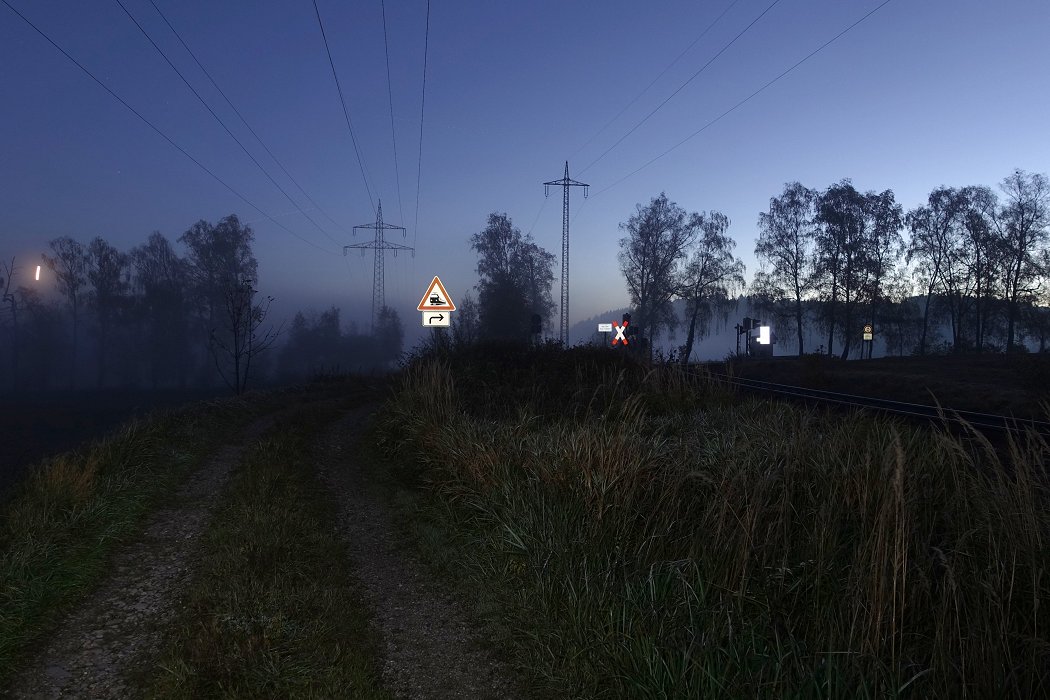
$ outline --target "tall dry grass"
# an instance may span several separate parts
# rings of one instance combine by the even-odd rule
[[[430,360],[407,368],[400,390],[385,408],[383,446],[414,462],[468,543],[461,552],[478,586],[498,591],[518,633],[533,640],[519,649],[558,689],[583,696],[1032,697],[1050,694],[1050,632],[1042,608],[1050,594],[1050,495],[1046,479],[1050,448],[1035,435],[1012,439],[1002,450],[975,433],[968,437],[857,415],[843,416],[733,396],[708,379],[673,368],[616,367],[580,370],[576,384],[562,376],[553,389],[559,400],[513,392],[498,373],[472,374],[469,368]]]

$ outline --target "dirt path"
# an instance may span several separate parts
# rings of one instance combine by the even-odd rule
[[[141,537],[114,555],[110,577],[71,614],[23,673],[16,678],[8,695],[18,698],[111,698],[135,696],[127,684],[128,673],[145,662],[158,650],[166,626],[173,617],[178,594],[191,572],[192,553],[229,474],[249,444],[260,437],[278,419],[274,413],[254,421],[235,443],[224,445],[180,486],[172,505],[158,509],[149,518]]]
[[[361,409],[342,417],[327,434],[324,450],[329,457],[320,466],[323,480],[334,490],[341,502],[341,527],[383,640],[383,684],[398,697],[414,699],[458,699],[522,698],[512,670],[494,657],[456,597],[433,581],[421,561],[398,545],[396,530],[382,495],[370,488],[358,462],[356,444],[369,410]]]

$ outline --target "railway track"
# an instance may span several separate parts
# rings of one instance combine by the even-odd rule
[[[886,415],[893,415],[912,422],[935,423],[966,434],[975,430],[989,437],[997,436],[1002,438],[1009,434],[1019,437],[1032,433],[1050,444],[1050,422],[963,410],[924,404],[919,404],[783,384],[761,380],[729,376],[712,370],[711,376],[721,382],[753,394],[778,397],[811,405],[834,407],[844,410],[861,410]]]

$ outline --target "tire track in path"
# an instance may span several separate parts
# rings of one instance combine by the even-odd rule
[[[151,513],[140,537],[114,554],[108,578],[71,612],[22,673],[15,677],[8,695],[17,698],[119,698],[136,696],[134,685],[129,683],[130,673],[148,663],[159,648],[167,626],[175,615],[179,593],[193,570],[193,554],[230,473],[248,447],[274,425],[281,412],[273,412],[250,423],[237,441],[223,445],[181,484],[172,502]]]
[[[340,504],[340,527],[383,642],[382,678],[385,687],[401,699],[472,699],[481,700],[529,697],[520,691],[520,682],[510,666],[497,659],[458,597],[437,582],[415,555],[401,546],[390,508],[363,472],[358,444],[369,409],[349,412],[328,430],[319,467],[323,481],[333,490]]]

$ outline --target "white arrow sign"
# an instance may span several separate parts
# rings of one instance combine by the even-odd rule
[[[450,327],[451,312],[445,311],[424,311],[422,314],[422,325],[425,327]]]

